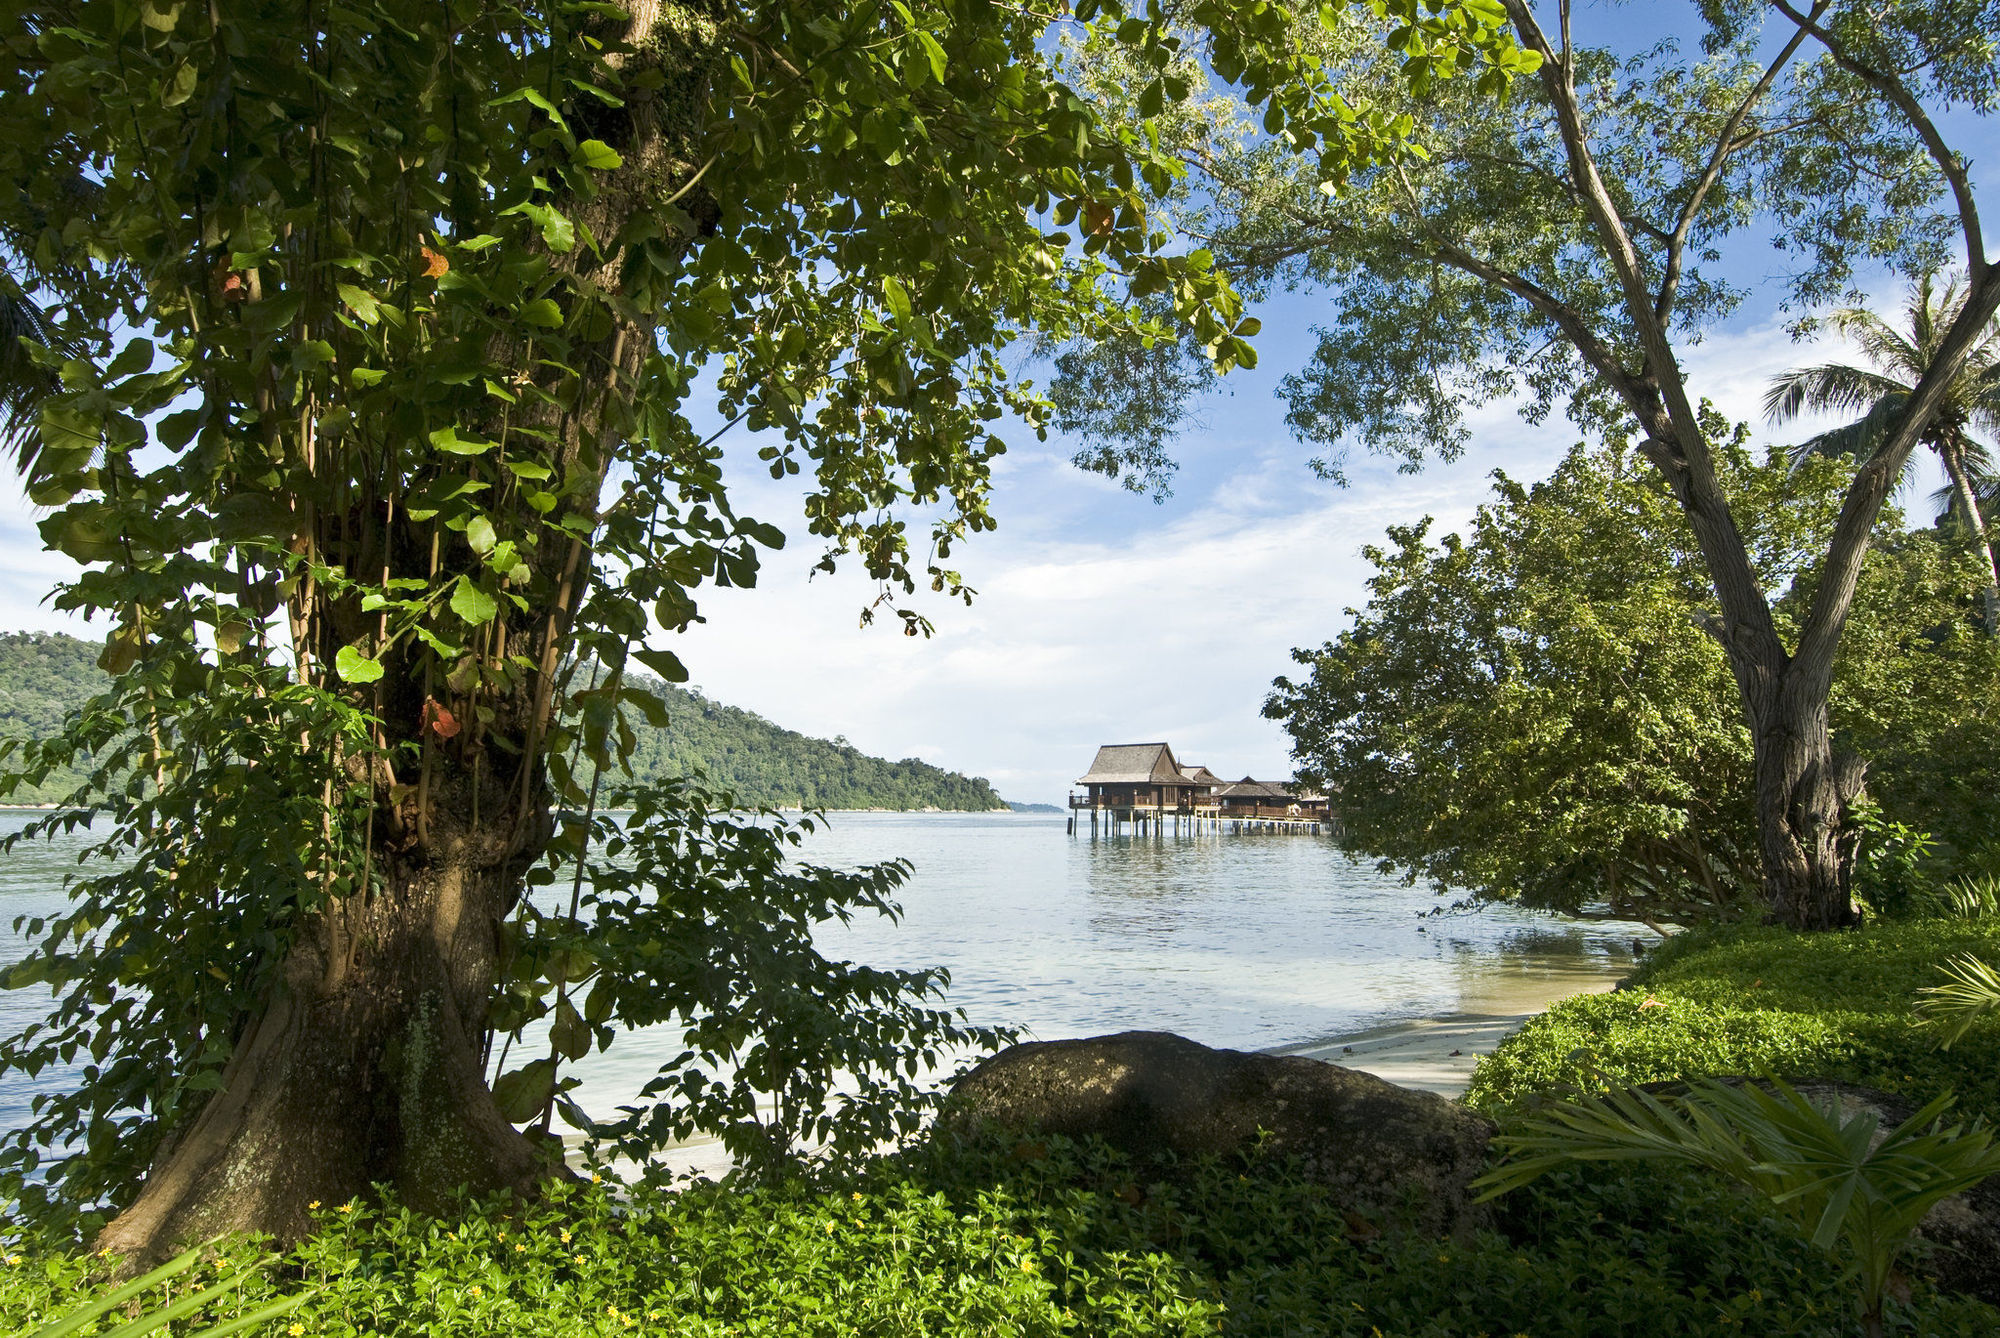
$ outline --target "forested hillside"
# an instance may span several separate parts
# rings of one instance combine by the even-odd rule
[[[640,742],[633,766],[640,780],[704,771],[713,787],[732,792],[742,806],[919,809],[967,811],[1005,810],[1008,806],[984,779],[959,775],[913,758],[891,761],[867,755],[838,738],[830,743],[783,728],[750,711],[718,704],[699,694],[647,680],[643,683],[668,703],[670,722],[666,729],[639,728]],[[42,738],[58,729],[65,714],[88,698],[103,678],[96,664],[100,645],[58,634],[0,633],[0,738]],[[70,778],[9,797],[11,803],[49,802],[59,798],[76,782]]]

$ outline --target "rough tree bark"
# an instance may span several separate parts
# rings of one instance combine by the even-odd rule
[[[223,1231],[260,1231],[289,1242],[309,1231],[313,1204],[337,1205],[383,1184],[412,1208],[440,1210],[459,1192],[528,1191],[563,1166],[501,1116],[485,1080],[486,1013],[498,980],[501,926],[525,892],[524,873],[542,855],[553,829],[540,741],[566,636],[590,575],[589,546],[582,540],[534,556],[552,599],[502,620],[482,653],[492,663],[523,647],[541,667],[510,692],[479,697],[493,717],[483,722],[469,700],[388,654],[378,696],[360,698],[384,720],[384,746],[411,745],[424,757],[420,777],[395,777],[373,762],[356,779],[372,789],[377,891],[332,902],[307,915],[271,996],[245,1024],[220,1090],[162,1154],[135,1201],[102,1231],[96,1243],[136,1266]],[[625,160],[589,201],[571,201],[564,210],[602,239],[617,238],[626,218],[673,194],[690,179],[722,42],[715,0],[636,0],[623,40],[665,77],[613,113],[593,104],[577,111]],[[606,399],[632,383],[653,343],[651,324],[627,319],[572,354],[563,407],[540,423],[559,435],[563,473],[601,485],[608,454],[602,436]],[[306,526],[318,555],[361,576],[440,578],[430,534],[404,521],[393,497],[377,497],[340,515],[315,515]],[[374,624],[354,603],[307,599],[289,610],[305,673]],[[585,284],[615,291],[625,256],[612,250],[598,261],[583,248],[549,258]],[[714,224],[714,198],[702,187],[677,202],[699,230]]]

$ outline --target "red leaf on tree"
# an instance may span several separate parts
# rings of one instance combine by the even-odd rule
[[[446,256],[424,245],[419,249],[423,262],[422,276],[428,278],[438,278],[449,271],[450,264]]]
[[[460,726],[455,717],[447,708],[434,699],[427,699],[424,710],[424,724],[440,738],[448,740],[454,737],[460,730]]]

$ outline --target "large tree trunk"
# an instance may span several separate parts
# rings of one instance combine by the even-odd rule
[[[355,782],[373,792],[372,847],[380,876],[375,890],[331,902],[308,914],[273,992],[244,1028],[219,1090],[183,1134],[165,1147],[137,1199],[100,1234],[98,1247],[127,1256],[128,1268],[223,1231],[255,1231],[290,1243],[309,1231],[313,1206],[331,1207],[384,1185],[407,1207],[443,1211],[459,1192],[528,1191],[564,1167],[500,1114],[483,1073],[488,1009],[501,972],[500,931],[552,835],[544,744],[554,678],[591,573],[588,538],[533,549],[546,600],[507,614],[485,656],[531,655],[538,669],[496,689],[480,676],[455,689],[439,666],[419,670],[420,648],[405,644],[381,658],[387,672],[377,688],[348,689],[383,722],[383,757],[422,755],[421,780],[402,784],[379,759],[354,763]],[[691,177],[720,45],[714,0],[640,0],[623,37],[664,78],[627,99],[617,117],[592,106],[593,129],[622,153],[625,164],[567,212],[604,239]],[[611,450],[608,404],[634,383],[654,344],[650,321],[616,318],[598,339],[572,344],[568,367],[538,373],[562,405],[535,424],[560,443],[561,474],[582,482],[586,507],[602,482]],[[430,531],[411,525],[391,495],[312,522],[315,554],[367,581],[377,575],[448,581]],[[289,612],[306,671],[323,674],[338,650],[375,627],[353,593],[329,602],[308,594]],[[626,257],[579,247],[549,259],[584,285],[614,297]],[[717,209],[706,189],[682,192],[679,216],[709,230]]]
[[[1848,601],[1828,611],[1834,635],[1808,658],[1795,658],[1784,645],[1740,531],[1708,463],[1708,448],[1695,424],[1683,429],[1663,412],[1654,412],[1644,449],[1672,486],[1693,531],[1718,598],[1721,617],[1714,630],[1728,658],[1753,739],[1754,789],[1764,891],[1771,918],[1797,929],[1835,929],[1855,922],[1851,891],[1854,850],[1847,812],[1860,790],[1863,768],[1859,761],[1834,755],[1830,724],[1831,650],[1847,617]]]
[[[136,1201],[100,1234],[98,1247],[128,1256],[128,1267],[159,1258],[182,1243],[234,1231],[259,1231],[292,1241],[309,1231],[312,1209],[370,1195],[373,1184],[386,1184],[401,1203],[426,1211],[444,1211],[458,1192],[526,1191],[553,1166],[497,1111],[481,1070],[485,1010],[495,982],[499,925],[519,894],[524,859],[494,855],[493,832],[459,834],[440,848],[390,859],[383,891],[371,898],[352,897],[322,912],[289,956],[275,997],[242,1037],[218,1091],[183,1137],[167,1150]]]
[[[1832,750],[1826,693],[1800,690],[1794,675],[1788,675],[1754,724],[1755,796],[1767,901],[1774,919],[1798,930],[1845,928],[1857,922],[1852,899],[1854,840],[1848,822],[1849,807],[1860,792],[1863,768],[1858,759],[1836,756]]]

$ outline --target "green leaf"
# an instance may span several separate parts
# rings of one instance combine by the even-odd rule
[[[367,683],[382,679],[384,671],[382,665],[375,659],[365,655],[352,645],[340,647],[336,657],[336,671],[342,680],[351,683]]]
[[[563,319],[561,308],[554,300],[544,297],[527,303],[519,310],[519,317],[524,323],[541,328],[556,328],[561,326]]]
[[[918,29],[915,35],[926,53],[933,76],[939,84],[944,82],[948,66],[946,53],[943,47],[931,33]]]
[[[912,317],[912,305],[907,289],[895,276],[885,276],[882,281],[882,290],[885,302],[898,324],[906,324]]]
[[[483,556],[492,551],[496,545],[497,539],[494,527],[490,519],[484,515],[476,515],[467,524],[465,532],[466,539],[475,553]]]
[[[554,1091],[556,1068],[553,1059],[542,1058],[501,1076],[493,1085],[493,1098],[503,1117],[514,1123],[522,1123],[538,1115]]]
[[[676,655],[669,651],[650,648],[638,648],[633,651],[633,656],[669,683],[686,683],[690,677],[688,671]]]
[[[335,283],[336,291],[342,300],[364,323],[372,325],[380,319],[380,302],[365,290],[349,283]]]
[[[566,996],[558,1003],[549,1034],[551,1048],[564,1057],[572,1060],[584,1058],[591,1050],[591,1030],[572,1002]]]
[[[170,108],[182,105],[190,99],[196,86],[198,75],[193,65],[183,62],[176,68],[162,92],[161,101],[162,106]]]
[[[495,443],[475,438],[460,437],[452,425],[429,433],[429,440],[436,449],[458,455],[480,455],[494,449]]]
[[[594,170],[611,170],[623,166],[623,157],[600,139],[587,139],[577,145],[572,159],[580,166]]]
[[[462,576],[457,579],[450,601],[450,606],[455,615],[468,625],[479,626],[491,621],[497,613],[497,604],[493,597],[467,577]]]

